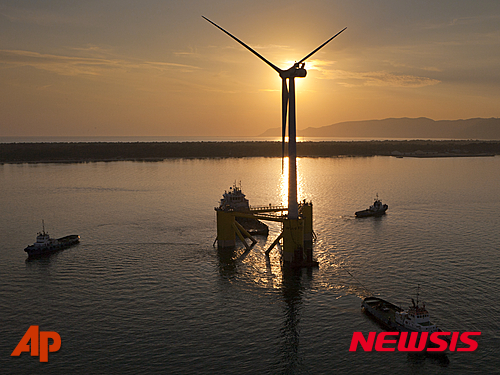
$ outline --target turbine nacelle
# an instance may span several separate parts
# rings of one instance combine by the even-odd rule
[[[292,67],[288,69],[283,71],[283,70],[279,73],[281,78],[283,79],[290,78],[302,78],[306,77],[307,73],[308,72],[304,69],[305,63],[295,63]]]

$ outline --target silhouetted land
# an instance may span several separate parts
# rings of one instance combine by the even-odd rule
[[[312,127],[298,130],[298,135],[304,137],[340,137],[353,138],[358,137],[378,139],[392,138],[407,139],[467,139],[500,140],[500,118],[476,118],[457,120],[440,120],[436,121],[428,118],[421,117],[419,118],[390,118],[379,120],[351,121],[338,123],[326,126],[316,128]],[[266,131],[260,136],[281,136],[281,128],[273,128]]]
[[[258,142],[169,142],[103,143],[10,143],[0,144],[0,163],[48,163],[71,162],[87,162],[133,160],[140,161],[155,161],[173,158],[227,158],[256,157],[281,157],[281,142]],[[434,141],[410,140],[408,141],[353,141],[303,142],[297,143],[297,152],[299,157],[318,157],[396,155],[423,157],[470,156],[500,155],[500,141]]]

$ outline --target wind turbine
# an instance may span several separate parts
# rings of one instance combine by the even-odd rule
[[[304,69],[305,61],[346,29],[344,28],[303,58],[287,70],[282,70],[269,61],[256,51],[239,39],[218,25],[202,15],[202,17],[206,20],[239,43],[262,60],[277,72],[282,80],[282,158],[284,154],[284,148],[286,128],[287,112],[289,108],[288,121],[288,130],[289,134],[288,145],[289,171],[288,202],[288,219],[298,219],[297,184],[296,151],[296,114],[295,91],[295,78],[304,78],[308,72]]]

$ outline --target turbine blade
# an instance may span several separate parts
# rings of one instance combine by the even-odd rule
[[[273,64],[253,49],[239,39],[228,32],[218,25],[207,18],[203,16],[201,17],[203,18],[215,26],[246,48],[251,52],[255,54],[258,57],[265,62],[270,66],[277,72],[280,74],[283,72],[282,70]]]
[[[346,27],[340,31],[317,48],[310,53],[299,61],[298,64],[302,63],[303,62],[310,57],[315,53],[325,46],[327,44],[337,36],[344,31],[347,27]]]
[[[287,112],[289,97],[289,95],[287,87],[286,78],[282,78],[282,174],[284,171],[284,162],[285,140],[286,128],[287,116]]]

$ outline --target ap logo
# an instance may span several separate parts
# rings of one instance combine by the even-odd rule
[[[40,362],[48,362],[48,353],[58,351],[61,347],[61,340],[60,336],[57,332],[43,331],[39,331],[39,326],[30,326],[30,327],[12,353],[11,356],[18,356],[23,352],[31,352],[31,356],[39,356]],[[53,342],[49,345],[49,339]]]

